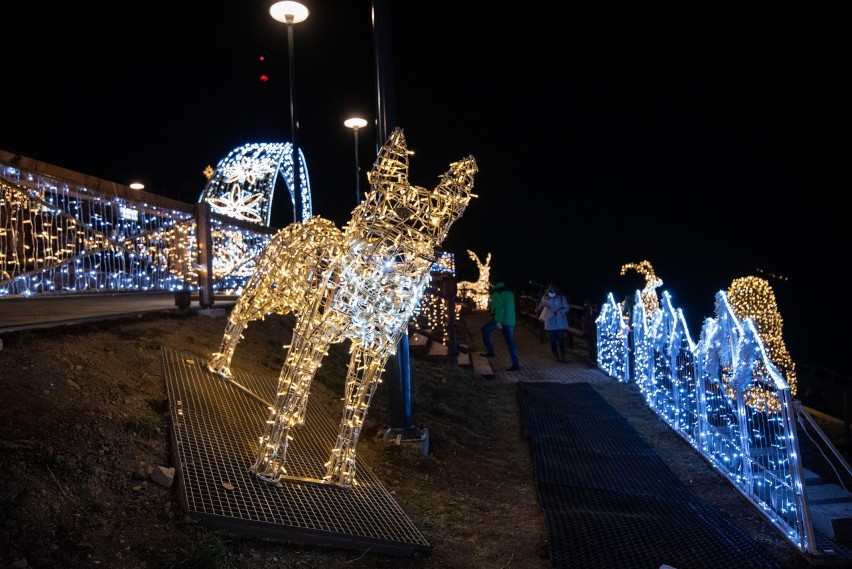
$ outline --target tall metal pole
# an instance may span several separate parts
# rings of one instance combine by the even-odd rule
[[[352,128],[354,132],[355,152],[356,191],[356,206],[361,203],[360,176],[359,154],[358,143],[358,133],[359,129],[365,127],[368,123],[365,119],[354,117],[344,121],[344,127]]]
[[[293,177],[292,188],[294,199],[294,221],[299,222],[304,221],[302,218],[303,208],[303,204],[300,180],[299,148],[298,139],[298,125],[296,109],[295,80],[295,65],[293,31],[293,16],[288,13],[287,18],[288,50],[289,56],[289,80],[290,102],[291,128],[291,161],[293,169]]]
[[[356,206],[360,203],[361,199],[360,180],[359,153],[358,155],[358,130],[360,130],[357,127],[353,128],[354,133],[355,155],[356,188]]]
[[[377,153],[396,124],[392,66],[389,0],[373,0],[372,14],[374,33],[374,48],[376,75],[377,97]],[[396,377],[389,378],[389,410],[391,425],[383,437],[387,440],[414,442],[421,446],[423,454],[427,454],[429,446],[429,432],[427,427],[418,428],[414,426],[411,411],[411,388],[409,350],[409,337],[406,329],[402,334],[397,347],[396,366],[389,366],[387,371],[396,371]]]
[[[274,3],[268,10],[274,20],[287,24],[289,67],[289,84],[291,131],[291,162],[293,170],[293,177],[291,189],[293,194],[294,216],[294,222],[303,222],[304,204],[302,189],[299,155],[298,130],[298,124],[295,88],[295,63],[293,29],[293,25],[307,19],[309,12],[307,8],[299,2],[287,0]]]

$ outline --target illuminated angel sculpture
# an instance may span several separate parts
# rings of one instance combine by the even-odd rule
[[[469,299],[473,301],[476,308],[480,310],[487,310],[490,298],[490,268],[491,252],[487,254],[485,263],[482,263],[478,256],[472,250],[467,250],[469,257],[477,264],[479,271],[478,280],[474,282],[470,281],[462,281],[457,284],[458,295],[463,299]]]
[[[409,154],[402,129],[397,128],[380,150],[369,177],[371,189],[342,231],[319,216],[288,226],[274,236],[258,260],[257,267],[229,318],[219,353],[214,353],[208,369],[230,379],[230,363],[242,332],[249,322],[272,314],[296,313],[296,322],[270,414],[252,470],[260,479],[274,483],[287,476],[285,466],[287,447],[292,428],[303,424],[312,380],[331,344],[351,340],[349,365],[345,384],[344,407],[338,435],[321,482],[347,487],[354,483],[356,466],[355,449],[372,396],[380,380],[387,360],[393,353],[430,280],[436,250],[475,194],[471,192],[477,167],[473,156],[453,163],[432,191],[408,184]]]

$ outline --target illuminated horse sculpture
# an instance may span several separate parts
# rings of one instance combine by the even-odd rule
[[[295,313],[297,318],[265,432],[261,438],[258,456],[251,470],[261,479],[274,483],[285,477],[286,451],[291,428],[303,424],[312,378],[331,344],[351,340],[350,355],[340,430],[321,482],[347,487],[354,482],[356,466],[355,448],[372,397],[381,378],[386,361],[393,353],[429,282],[435,248],[442,243],[451,225],[462,215],[471,198],[476,162],[472,156],[452,164],[432,191],[408,183],[408,151],[402,129],[396,128],[380,151],[369,176],[371,190],[342,231],[318,216],[303,223],[293,223],[275,235],[259,258],[257,266],[228,321],[220,351],[214,354],[208,369],[230,379],[229,366],[241,334],[249,322],[273,313]]]

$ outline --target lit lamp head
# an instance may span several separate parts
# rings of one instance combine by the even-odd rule
[[[129,183],[129,188],[130,188],[134,190],[143,190],[145,186],[144,185],[143,183],[136,181]]]
[[[348,119],[344,121],[344,126],[351,128],[357,131],[359,129],[364,127],[369,123],[365,119],[356,117]]]
[[[303,22],[308,18],[309,12],[308,8],[304,5],[294,1],[286,0],[274,3],[268,10],[273,19],[280,22],[288,24],[295,24]]]

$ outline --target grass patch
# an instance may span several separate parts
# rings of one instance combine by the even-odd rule
[[[166,399],[155,398],[151,398],[147,400],[148,407],[154,411],[161,414],[166,412],[168,408],[168,403]]]
[[[161,344],[157,339],[143,337],[139,340],[141,348],[152,350],[161,350]]]
[[[161,422],[160,418],[158,416],[150,415],[141,415],[127,420],[124,425],[125,429],[149,438],[154,438],[160,434]]]
[[[176,553],[168,566],[171,569],[226,569],[229,565],[225,544],[218,534],[214,532],[201,532],[197,541],[190,548],[183,549]]]

